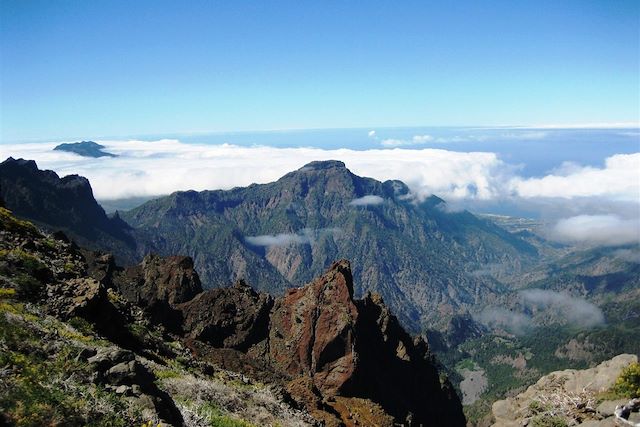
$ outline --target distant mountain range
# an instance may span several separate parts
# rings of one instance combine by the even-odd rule
[[[104,157],[117,157],[117,155],[104,151],[104,146],[95,142],[91,141],[80,141],[82,142],[70,143],[65,143],[58,145],[53,150],[70,152],[86,157],[91,157],[95,158]]]
[[[17,214],[51,228],[61,228],[85,245],[112,251],[124,264],[138,261],[149,251],[163,255],[180,254],[192,256],[206,288],[222,287],[242,277],[258,289],[279,295],[287,288],[298,286],[321,274],[335,259],[346,258],[352,261],[358,297],[370,292],[379,293],[407,327],[414,331],[442,322],[447,318],[472,306],[495,298],[504,291],[502,285],[489,277],[475,274],[485,264],[499,264],[515,271],[533,262],[537,254],[535,247],[489,221],[478,218],[468,212],[448,212],[445,201],[434,196],[422,201],[412,199],[406,185],[399,181],[382,182],[354,175],[339,161],[313,162],[273,183],[223,191],[180,192],[148,202],[128,212],[109,218],[95,201],[88,180],[75,176],[60,178],[52,171],[39,171],[33,161],[8,159],[0,165],[0,194]]]
[[[500,284],[487,277],[475,275],[474,271],[486,264],[501,264],[515,271],[536,259],[537,251],[533,246],[489,221],[480,219],[468,212],[448,212],[445,201],[434,196],[422,201],[411,198],[408,187],[400,181],[381,182],[352,174],[339,160],[310,163],[272,183],[224,191],[180,192],[148,202],[123,214],[122,218],[136,229],[137,241],[142,252],[181,253],[192,257],[206,287],[218,287],[242,277],[261,290],[280,295],[285,288],[298,286],[319,274],[335,259],[345,258],[352,261],[357,296],[372,292],[379,293],[405,324],[415,331],[501,293]]]

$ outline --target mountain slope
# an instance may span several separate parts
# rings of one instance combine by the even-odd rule
[[[35,162],[31,160],[9,158],[0,164],[0,195],[6,206],[18,216],[28,219],[50,230],[62,230],[82,246],[110,251],[116,254],[118,259],[123,262],[134,261],[136,244],[129,226],[117,216],[110,219],[95,200],[88,179],[77,175],[71,175],[60,178],[55,172],[47,170],[39,170]]]
[[[471,273],[486,264],[503,264],[515,269],[536,257],[536,250],[532,246],[488,221],[481,220],[467,212],[449,213],[443,200],[434,196],[421,202],[411,200],[407,186],[399,181],[382,182],[354,175],[338,160],[311,163],[282,177],[277,182],[226,191],[180,192],[149,202],[124,214],[123,218],[137,230],[142,251],[157,251],[162,254],[183,253],[193,257],[206,287],[221,286],[238,278],[245,278],[268,292],[280,293],[286,288],[304,283],[322,272],[335,258],[353,259],[357,296],[372,291],[380,293],[405,324],[417,331],[423,324],[430,324],[501,292],[501,285],[495,281]]]
[[[241,281],[233,287],[203,291],[191,259],[179,256],[163,258],[151,254],[139,265],[120,269],[109,254],[80,250],[77,246],[41,233],[30,223],[15,218],[8,210],[0,207],[0,361],[3,367],[0,388],[0,425],[140,425],[149,422],[178,426],[230,425],[235,426],[270,425],[352,427],[359,425],[407,426],[466,425],[460,402],[447,379],[441,378],[425,341],[408,335],[376,295],[357,300],[353,296],[353,282],[348,261],[335,262],[320,278],[277,299],[258,293]]]

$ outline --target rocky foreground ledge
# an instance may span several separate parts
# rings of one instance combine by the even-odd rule
[[[638,410],[640,405],[631,405],[635,411],[624,414],[620,411],[616,415],[616,409],[621,409],[630,403],[629,398],[610,400],[601,397],[603,393],[612,388],[623,369],[638,361],[637,355],[621,354],[590,369],[556,371],[544,376],[524,392],[512,398],[495,402],[491,408],[495,419],[494,427],[550,426],[571,426],[578,425],[589,427],[634,426],[640,425]]]
[[[1,423],[21,425],[38,419],[63,420],[68,425],[129,425],[150,421],[172,425],[203,426],[221,418],[235,426],[268,425],[350,425],[463,426],[465,421],[460,402],[447,379],[441,377],[425,342],[406,333],[377,294],[354,300],[351,267],[344,259],[333,264],[326,273],[301,288],[291,289],[281,299],[258,293],[241,281],[230,287],[203,291],[191,258],[147,256],[139,266],[119,268],[111,255],[79,249],[62,234],[46,235],[0,207],[0,323],[2,368],[0,385]]]

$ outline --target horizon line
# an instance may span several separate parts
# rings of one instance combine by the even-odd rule
[[[523,124],[483,125],[414,125],[380,126],[329,127],[301,127],[239,130],[176,131],[159,133],[143,133],[108,135],[97,135],[89,137],[35,137],[5,141],[0,141],[0,145],[22,143],[53,142],[67,142],[81,140],[131,138],[157,137],[168,138],[180,136],[227,134],[276,133],[314,131],[359,130],[370,131],[374,130],[423,128],[462,129],[484,129],[488,130],[499,129],[512,129],[516,130],[537,129],[559,130],[598,129],[604,130],[609,129],[640,129],[640,121],[621,121],[619,122],[602,122]]]

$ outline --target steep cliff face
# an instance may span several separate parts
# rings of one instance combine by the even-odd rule
[[[357,369],[344,392],[356,396],[364,394],[375,402],[382,402],[387,411],[398,419],[404,419],[420,425],[464,425],[465,421],[462,411],[462,406],[451,384],[446,378],[440,379],[435,360],[426,343],[421,337],[412,337],[402,328],[397,319],[384,304],[379,296],[374,294],[356,302],[359,314],[356,332],[357,339],[355,349],[357,355]]]
[[[129,226],[118,217],[109,218],[94,198],[91,186],[86,178],[76,175],[71,175],[60,178],[55,172],[48,170],[39,170],[35,162],[31,160],[9,158],[0,164],[0,197],[4,200],[5,206],[18,216],[28,219],[49,230],[62,230],[84,247],[106,250],[114,253],[120,262],[129,262],[134,261],[136,245]]]
[[[308,376],[324,398],[339,396],[364,397],[377,403],[396,419],[417,425],[438,425],[444,421],[449,425],[465,425],[461,405],[450,384],[441,382],[432,357],[425,342],[406,333],[378,295],[367,295],[363,300],[353,300],[353,282],[349,262],[342,260],[333,264],[327,272],[304,287],[288,291],[287,295],[277,301],[272,312],[269,339],[270,357],[274,365],[293,377]]]

